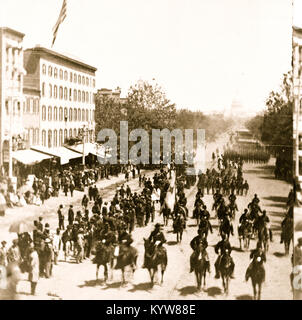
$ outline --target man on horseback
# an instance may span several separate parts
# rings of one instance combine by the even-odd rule
[[[200,228],[198,231],[198,235],[193,238],[190,243],[190,245],[193,251],[192,255],[190,257],[190,273],[194,271],[194,266],[195,268],[196,261],[201,253],[202,255],[205,259],[207,263],[207,269],[210,274],[210,264],[208,254],[206,250],[208,243],[205,236],[203,232]],[[199,249],[202,248],[201,250]]]
[[[254,225],[255,229],[259,232],[264,228],[266,228],[268,230],[271,243],[273,241],[272,232],[272,230],[270,228],[270,220],[268,216],[266,214],[266,210],[263,210],[262,215],[258,217],[254,223]]]
[[[161,250],[166,250],[163,246],[163,245],[166,241],[166,239],[162,231],[161,230],[161,226],[158,222],[155,226],[155,228],[151,233],[148,239],[150,242],[150,244],[156,247]],[[149,258],[145,251],[143,268],[147,268],[148,263],[147,263]]]
[[[225,255],[227,250],[228,250],[229,254],[231,254],[232,249],[229,241],[224,233],[221,234],[222,240],[217,243],[215,247],[215,253],[218,254],[218,257],[215,263],[215,272],[216,270],[215,278],[218,279],[219,279],[220,275],[219,274],[219,269],[223,255]],[[231,278],[234,279],[233,272],[234,274],[234,267],[235,265],[233,260],[231,257]]]
[[[262,249],[262,245],[260,241],[259,242],[258,240],[256,249],[252,250],[250,256],[251,261],[247,269],[245,277],[245,280],[248,281],[252,271],[255,265],[256,261],[261,262],[261,263],[266,262],[266,256],[264,250]]]
[[[282,244],[284,239],[284,229],[288,223],[292,223],[293,217],[293,207],[290,207],[281,224],[281,235],[280,244]]]

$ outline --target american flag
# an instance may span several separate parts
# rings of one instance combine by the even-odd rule
[[[65,0],[63,0],[63,4],[57,21],[53,29],[53,37],[52,46],[53,46],[56,39],[57,34],[60,24],[64,21],[66,17],[67,5],[67,1]]]

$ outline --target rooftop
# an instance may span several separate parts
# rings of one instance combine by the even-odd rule
[[[54,51],[40,46],[35,46],[37,47],[25,49],[27,50],[24,51],[30,51],[35,52],[39,54],[41,54],[43,53],[47,55],[62,59],[63,60],[70,62],[79,66],[81,66],[93,72],[96,72],[97,70],[98,69],[81,61],[77,60],[73,58]]]
[[[0,27],[0,30],[4,32],[6,32],[12,34],[13,34],[22,38],[26,35],[20,32],[15,30],[8,27]]]

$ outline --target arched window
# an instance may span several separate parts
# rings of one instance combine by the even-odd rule
[[[52,98],[52,86],[53,85],[49,84],[49,98]]]
[[[60,69],[59,74],[60,80],[63,80],[63,71],[64,70]]]
[[[57,99],[57,87],[58,86],[54,85],[54,98]]]
[[[59,109],[59,121],[63,121],[63,109],[61,106]]]
[[[57,121],[58,119],[58,111],[56,105],[54,108],[54,121]]]
[[[64,132],[64,144],[66,142],[67,138],[67,129],[65,129]]]
[[[59,146],[62,146],[63,144],[63,131],[61,128],[59,131]]]
[[[48,68],[48,76],[50,76],[51,78],[52,74],[52,68],[50,65]]]
[[[89,79],[90,78],[86,77],[86,86],[89,86]]]
[[[69,89],[69,101],[72,101],[72,89]]]
[[[87,91],[86,94],[86,103],[89,103],[89,96]]]
[[[73,136],[76,137],[77,135],[77,130],[75,128],[73,131]]]
[[[73,75],[71,71],[70,73],[70,82],[74,81],[73,80]]]
[[[50,105],[48,108],[48,121],[51,121],[52,119],[52,108]]]
[[[48,148],[51,148],[52,146],[52,131],[50,130],[48,130]]]
[[[72,129],[69,129],[69,138],[72,138]]]
[[[86,121],[88,122],[89,121],[88,118],[88,110],[86,110]]]
[[[95,79],[93,79],[93,88],[95,88]]]
[[[78,109],[74,108],[74,112],[73,117],[74,121],[77,121],[77,110]]]
[[[33,113],[36,113],[36,99],[33,99]]]
[[[81,92],[82,91],[78,90],[78,101],[81,102]]]
[[[62,86],[60,86],[59,91],[59,99],[63,99],[63,90]]]
[[[77,76],[78,75],[74,74],[74,83],[77,83]]]
[[[58,74],[58,72],[57,68],[54,68],[54,78],[57,78]]]
[[[64,71],[64,80],[67,81],[68,79],[68,75],[67,71]]]
[[[37,142],[35,142],[37,146],[38,144],[39,146],[39,129],[37,129],[39,128],[35,129],[35,133],[36,139],[35,141]]]
[[[86,92],[82,91],[82,102],[85,103],[85,93]]]
[[[42,121],[45,121],[46,119],[46,106],[42,106]]]
[[[46,146],[46,131],[44,130],[42,130],[42,146]]]
[[[78,75],[78,84],[81,84],[81,77],[82,76]]]
[[[85,85],[85,78],[86,77],[82,76],[82,84]]]
[[[72,117],[72,111],[73,113],[72,108],[69,108],[69,121],[71,122],[73,120]]]
[[[36,99],[36,112],[38,115],[40,111],[39,104],[39,99]]]
[[[74,90],[74,101],[77,101],[77,90]]]
[[[64,100],[67,100],[67,89],[68,88],[64,87]]]
[[[82,109],[78,108],[78,116],[77,117],[78,121],[81,121],[81,110]]]
[[[36,129],[33,129],[33,136],[32,145],[36,145],[37,144],[36,139]]]
[[[95,112],[96,111],[92,110],[92,117],[91,121],[95,121]]]
[[[86,110],[82,109],[82,122],[86,121],[85,120],[85,111]]]
[[[46,66],[44,63],[42,66],[42,74],[46,75]]]
[[[68,112],[66,106],[64,109],[64,121],[66,122],[68,119]]]
[[[54,132],[54,136],[53,145],[55,147],[57,147],[57,131],[55,128]]]
[[[42,97],[45,97],[45,84],[43,81],[41,91]]]

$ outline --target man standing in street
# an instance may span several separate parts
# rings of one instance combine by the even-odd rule
[[[6,241],[2,241],[1,243],[2,247],[0,249],[0,266],[2,266],[6,267],[7,265],[7,250],[6,246],[7,242]]]
[[[19,263],[20,263],[21,259],[21,255],[20,250],[18,246],[18,239],[14,239],[13,242],[12,246],[8,249],[7,256],[7,262],[10,263],[14,262]]]
[[[33,243],[30,244],[29,255],[29,278],[28,278],[31,283],[31,294],[34,295],[35,295],[37,283],[39,279],[39,259],[38,254],[34,247]]]
[[[73,205],[70,205],[70,207],[68,211],[68,221],[69,225],[72,225],[74,221],[74,216]]]
[[[64,230],[64,216],[62,211],[63,207],[63,205],[60,205],[57,213],[58,213],[59,228],[60,230]]]

